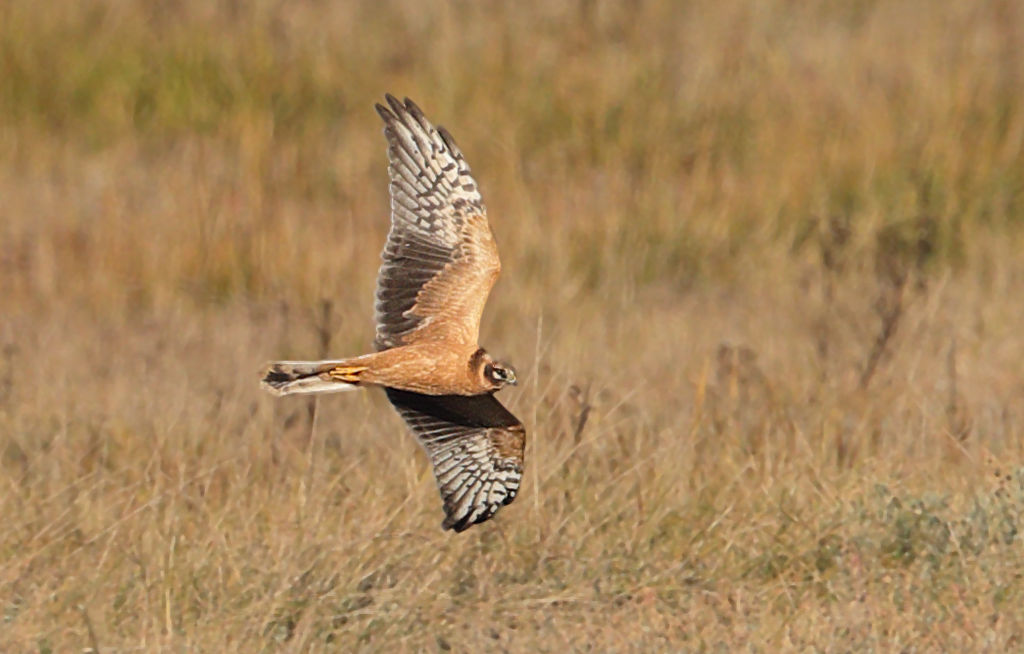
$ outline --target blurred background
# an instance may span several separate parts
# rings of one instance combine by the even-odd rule
[[[8,0],[0,5],[0,487],[0,646],[9,651],[94,651],[657,650],[854,648],[1014,649],[1024,637],[1021,561],[1024,326],[1024,8],[1012,0],[937,3],[929,0],[609,2],[223,1]],[[387,92],[411,98],[455,136],[481,186],[505,267],[484,315],[481,344],[516,364],[523,383],[500,396],[530,430],[524,489],[494,520],[456,537],[440,530],[441,506],[424,456],[380,393],[276,401],[257,387],[264,360],[356,355],[371,344],[374,282],[388,222],[386,154],[375,103]]]

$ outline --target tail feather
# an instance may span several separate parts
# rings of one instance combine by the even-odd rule
[[[330,376],[329,372],[344,362],[337,360],[325,361],[283,361],[270,363],[261,382],[263,388],[274,395],[281,396],[293,394],[328,393],[355,390],[357,385]]]

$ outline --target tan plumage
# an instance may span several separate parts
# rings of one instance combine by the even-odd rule
[[[383,386],[391,403],[418,437],[431,460],[447,514],[442,527],[461,531],[488,518],[517,495],[522,469],[526,434],[521,423],[492,396],[503,385],[516,383],[513,368],[493,360],[477,343],[482,311],[501,266],[480,193],[460,150],[445,129],[433,126],[414,103],[386,96],[388,106],[375,106],[384,121],[388,149],[391,204],[391,226],[382,255],[376,295],[375,352],[344,360],[272,362],[262,381],[264,388],[277,395],[336,392],[366,386]]]

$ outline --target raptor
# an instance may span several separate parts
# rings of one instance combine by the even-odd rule
[[[415,103],[386,95],[387,106],[377,104],[388,146],[391,210],[391,226],[384,248],[377,283],[374,352],[350,358],[320,361],[281,361],[268,364],[261,386],[275,395],[341,392],[366,387],[380,387],[427,452],[444,505],[443,528],[459,532],[487,520],[516,497],[522,476],[526,433],[522,423],[493,396],[497,390],[517,382],[514,368],[493,358],[477,343],[482,310],[502,267],[479,190],[463,155],[445,128],[432,125]]]

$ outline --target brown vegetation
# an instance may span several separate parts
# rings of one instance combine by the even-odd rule
[[[1024,256],[1024,13],[1015,2],[860,1],[477,3],[413,2],[12,2],[0,3],[0,647],[4,651],[704,651],[911,651],[1014,650],[1024,646],[1021,527],[1024,523]],[[440,530],[440,504],[424,457],[379,393],[278,402],[258,389],[258,369],[266,359],[361,353],[372,338],[372,290],[388,215],[384,146],[373,105],[386,92],[409,96],[454,133],[481,183],[505,266],[483,321],[482,343],[519,367],[521,386],[501,395],[530,431],[521,496],[492,522],[456,536]]]

